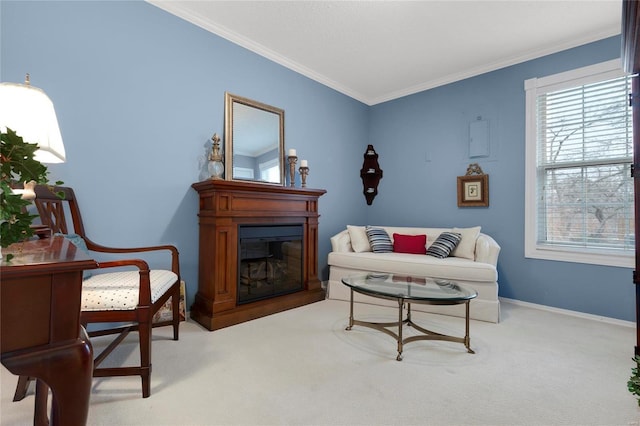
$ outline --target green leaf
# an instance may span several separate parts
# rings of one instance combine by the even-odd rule
[[[628,391],[637,397],[638,397],[638,404],[640,407],[640,356],[636,356],[632,359],[636,364],[636,366],[630,370],[632,370],[632,374],[630,378],[627,383]]]
[[[34,155],[38,148],[37,143],[25,142],[21,136],[8,127],[6,132],[0,130],[0,247],[7,247],[16,242],[21,241],[32,236],[34,231],[30,227],[35,216],[28,213],[27,207],[30,203],[12,192],[12,188],[21,186],[21,184],[32,180],[39,184],[48,184],[48,171],[47,167],[35,159]],[[12,256],[7,254],[7,262]],[[63,183],[57,181],[58,185]]]

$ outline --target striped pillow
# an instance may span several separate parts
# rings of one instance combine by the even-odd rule
[[[462,237],[460,233],[448,232],[442,232],[434,242],[427,250],[426,254],[434,257],[441,258],[446,258],[456,247],[460,242]]]
[[[393,245],[389,236],[384,229],[368,226],[365,229],[371,248],[374,253],[384,253],[393,252]]]

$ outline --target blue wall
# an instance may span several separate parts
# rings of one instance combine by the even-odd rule
[[[453,226],[482,226],[483,231],[494,237],[502,247],[498,266],[499,272],[500,296],[545,305],[632,321],[635,317],[635,303],[631,269],[529,259],[524,259],[525,121],[525,100],[524,81],[620,57],[620,37],[614,37],[577,48],[371,107],[371,142],[376,147],[385,175],[379,187],[380,192],[366,218],[372,224]],[[489,174],[490,204],[489,208],[457,208],[456,176],[465,175],[467,164],[477,161],[485,173]],[[489,157],[472,159],[468,155],[469,123],[479,117],[488,121],[491,144]]]
[[[141,1],[92,2],[25,2],[1,1],[0,5],[1,49],[0,81],[24,82],[25,73],[30,73],[32,84],[45,90],[55,105],[67,153],[67,163],[49,166],[51,181],[61,180],[76,190],[89,236],[104,245],[133,246],[166,243],[175,244],[180,251],[182,275],[187,284],[188,306],[192,303],[197,287],[198,237],[198,196],[191,184],[203,179],[201,163],[214,131],[222,136],[224,129],[224,95],[226,91],[285,109],[285,143],[287,148],[296,148],[299,156],[310,161],[309,187],[326,189],[327,193],[320,200],[320,269],[327,276],[326,258],[330,248],[329,237],[349,223],[359,222],[366,214],[358,175],[359,163],[368,139],[368,107],[363,104]]]
[[[197,194],[189,185],[204,178],[201,164],[213,132],[223,133],[225,90],[285,109],[286,145],[310,162],[309,186],[328,190],[320,201],[320,268],[323,280],[327,278],[326,256],[330,249],[329,238],[348,224],[371,224],[437,226],[481,226],[502,245],[499,267],[500,296],[627,320],[634,320],[633,286],[629,269],[524,259],[524,80],[618,57],[620,49],[617,37],[371,107],[354,100],[141,1],[92,2],[24,2],[0,1],[0,81],[21,82],[28,71],[33,85],[44,89],[55,103],[67,152],[67,163],[50,166],[52,180],[62,180],[76,190],[91,238],[107,245],[175,244],[180,249],[182,274],[187,283],[189,306],[197,289],[198,231]],[[490,208],[457,209],[455,181],[471,162],[465,150],[468,122],[479,116],[490,121],[491,157],[480,164],[490,176]],[[359,172],[367,143],[374,144],[384,173],[374,205],[366,207]]]

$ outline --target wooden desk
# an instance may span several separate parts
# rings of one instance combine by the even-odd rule
[[[80,323],[82,276],[83,270],[96,268],[96,262],[63,237],[54,237],[15,244],[2,250],[2,262],[0,266],[0,342],[1,362],[14,375],[34,377],[38,379],[38,393],[47,391],[45,384],[52,389],[51,425],[85,425],[87,418],[93,367],[93,351],[85,332]],[[46,423],[46,398],[35,398],[41,402],[36,404],[34,424]],[[5,263],[6,253],[12,253],[16,256],[9,263]]]

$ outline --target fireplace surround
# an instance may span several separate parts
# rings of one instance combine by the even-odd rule
[[[198,291],[190,310],[192,318],[210,330],[218,329],[325,299],[325,293],[318,278],[318,199],[327,191],[320,189],[296,188],[239,181],[207,180],[191,185],[199,194],[199,263]],[[243,239],[245,243],[244,252],[242,246]]]

